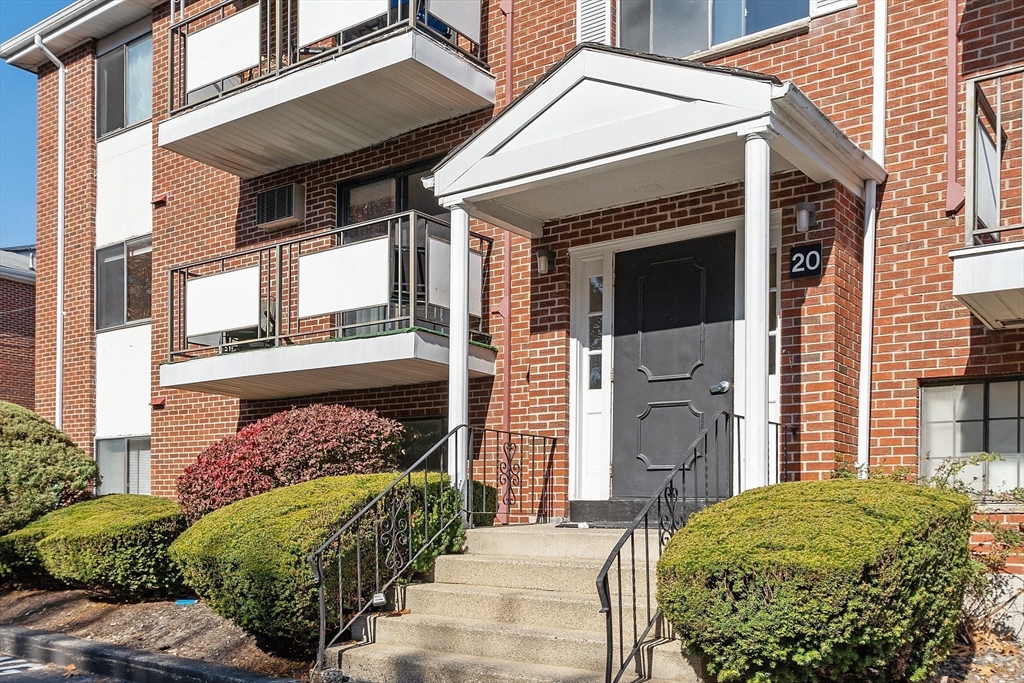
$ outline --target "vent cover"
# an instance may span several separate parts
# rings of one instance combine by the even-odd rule
[[[304,185],[296,183],[275,188],[259,193],[257,201],[257,226],[265,230],[276,230],[297,225],[304,219]]]

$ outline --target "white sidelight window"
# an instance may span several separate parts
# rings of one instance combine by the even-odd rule
[[[921,397],[921,476],[931,477],[945,464],[947,470],[952,466],[959,470],[956,478],[975,492],[984,496],[1005,493],[1024,486],[1024,443],[1024,382],[1016,380],[1000,380],[955,385],[923,387]],[[994,454],[992,460],[973,458],[983,453]]]
[[[619,43],[623,48],[673,57],[684,57],[726,42],[810,17],[811,0],[620,0],[619,19]]]
[[[124,438],[102,439],[96,441],[96,458],[100,479],[97,489],[97,495],[116,494],[132,494],[151,495],[151,457],[149,436]]]
[[[150,34],[126,44],[122,45],[99,57],[96,62],[97,86],[97,136],[101,137],[150,119],[152,115],[153,70],[152,63],[152,36]]]

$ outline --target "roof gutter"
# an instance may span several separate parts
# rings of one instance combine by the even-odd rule
[[[59,78],[57,180],[57,234],[56,257],[56,341],[54,414],[56,429],[62,429],[63,417],[64,324],[64,285],[65,217],[66,105],[66,67],[44,44],[42,37],[37,34],[34,39],[35,46],[58,68]]]
[[[3,279],[16,282],[35,285],[36,280],[36,275],[32,272],[19,269],[0,266],[0,279]]]

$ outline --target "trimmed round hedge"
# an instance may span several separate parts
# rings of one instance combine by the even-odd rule
[[[62,432],[35,413],[16,404],[0,401],[0,536],[16,530],[49,512],[89,497],[91,491],[90,484],[97,475],[96,463]]]
[[[82,502],[48,514],[23,528],[0,538],[0,577],[30,582],[48,576],[59,581],[130,599],[172,595],[182,587],[180,573],[170,560],[167,548],[185,528],[185,520],[174,501],[149,496],[117,494]]]
[[[317,585],[306,558],[354,515],[395,480],[395,473],[318,478],[312,481],[281,488],[228,505],[205,516],[188,529],[170,548],[171,557],[181,568],[186,582],[216,613],[231,620],[250,633],[293,648],[307,649],[319,634],[319,609]],[[460,520],[448,527],[440,541],[421,556],[413,569],[424,571],[438,554],[461,549],[465,534]],[[337,623],[338,588],[337,583],[337,550],[324,556],[327,605],[335,612],[329,616],[329,623]],[[449,487],[445,478],[433,474],[428,481],[432,501],[443,498],[446,511],[456,511],[460,503],[458,493]],[[423,544],[422,496],[416,495],[415,481],[422,475],[413,475],[413,547]],[[347,577],[355,576],[355,533],[343,539],[340,550]],[[365,527],[357,531],[362,537],[364,572],[374,570],[364,564],[372,558],[372,530]],[[428,528],[438,530],[443,517],[433,501]],[[351,586],[346,586],[346,605],[352,601]]]
[[[670,540],[658,565],[658,602],[687,651],[702,658],[720,682],[809,683],[863,680],[880,681],[924,681],[950,650],[971,568],[968,548],[972,503],[966,496],[924,486],[877,480],[833,480],[782,484],[746,492],[697,514]]]

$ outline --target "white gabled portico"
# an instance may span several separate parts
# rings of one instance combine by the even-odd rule
[[[684,193],[726,183],[743,181],[745,204],[742,238],[736,245],[743,266],[736,274],[737,302],[737,354],[746,360],[736,371],[735,411],[745,416],[739,479],[744,489],[771,483],[768,459],[768,312],[770,232],[769,191],[771,172],[797,169],[816,182],[836,181],[863,198],[866,183],[884,181],[886,171],[849,140],[796,86],[766,75],[585,44],[574,49],[514,103],[435,168],[433,189],[443,204],[452,208],[452,339],[463,339],[456,327],[467,323],[467,300],[454,284],[467,278],[467,242],[456,235],[468,234],[470,216],[531,238],[541,237],[550,221]],[[466,352],[453,341],[450,362],[450,420],[453,426],[468,419]]]

